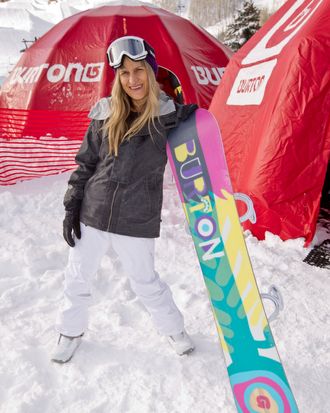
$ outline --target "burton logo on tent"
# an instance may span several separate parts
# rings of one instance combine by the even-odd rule
[[[307,22],[324,0],[297,0],[282,17],[266,34],[247,55],[241,62],[242,66],[249,65],[249,67],[244,67],[240,69],[235,80],[227,101],[227,105],[259,105],[263,100],[267,84],[278,61],[277,57],[283,49],[297,33]],[[255,79],[264,79],[256,88]],[[273,57],[273,60],[264,61]]]
[[[85,66],[80,63],[70,63],[66,66],[61,64],[55,64],[51,65],[47,63],[38,66],[28,67],[16,67],[9,78],[9,85],[20,84],[32,84],[38,81],[45,72],[46,74],[46,78],[50,83],[65,82],[100,82],[104,66],[104,62],[99,62],[97,63],[87,63]]]
[[[271,61],[262,63],[248,68],[244,68],[239,71],[230,94],[227,101],[227,105],[243,105],[252,104],[259,105],[262,101],[264,96],[267,83],[277,62],[277,59]]]
[[[225,69],[225,67],[214,67],[210,68],[198,66],[190,66],[193,71],[198,83],[201,85],[209,85],[207,84],[217,85],[219,84],[223,76]]]

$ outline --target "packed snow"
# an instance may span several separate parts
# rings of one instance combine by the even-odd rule
[[[172,289],[175,299],[185,316],[186,327],[196,344],[196,351],[188,356],[178,357],[162,337],[154,330],[148,315],[134,295],[112,251],[105,256],[101,267],[93,281],[94,304],[91,308],[90,326],[81,346],[72,361],[66,365],[57,365],[50,362],[50,354],[57,339],[54,323],[62,294],[63,273],[69,248],[62,238],[62,221],[64,213],[62,202],[69,174],[65,174],[28,181],[9,187],[0,187],[0,318],[0,413],[76,413],[173,413],[177,412],[202,413],[235,413],[235,409],[224,361],[204,284],[192,242],[184,227],[184,216],[170,172],[167,169],[164,193],[163,219],[161,235],[156,244],[156,269]],[[326,413],[330,408],[328,393],[330,371],[329,316],[330,312],[329,289],[329,270],[310,266],[302,261],[307,253],[302,239],[282,241],[276,236],[268,233],[265,241],[259,241],[247,232],[246,240],[260,291],[266,292],[274,283],[283,295],[284,309],[271,325],[277,346],[301,413]],[[321,227],[317,234],[326,237],[326,227]],[[265,302],[268,315],[273,311],[272,304]]]
[[[58,365],[50,362],[50,354],[57,339],[54,323],[62,295],[63,274],[69,249],[62,237],[62,221],[64,213],[62,202],[69,174],[47,177],[0,188],[0,413],[223,413],[236,413],[226,369],[206,291],[191,238],[184,228],[184,216],[170,171],[167,168],[164,191],[163,221],[161,235],[156,244],[156,269],[172,289],[175,299],[185,316],[186,327],[196,345],[196,350],[189,356],[178,357],[161,336],[154,330],[148,315],[134,295],[113,251],[108,251],[93,282],[94,302],[90,312],[90,325],[82,344],[72,361],[66,365]],[[259,241],[246,231],[245,238],[260,291],[267,292],[271,285],[275,285],[283,295],[284,309],[271,325],[276,344],[301,413],[325,413],[330,411],[328,392],[330,380],[330,303],[329,270],[310,266],[302,261],[308,252],[302,239],[283,241],[268,232],[265,241]],[[32,37],[48,30],[48,25],[63,19],[63,8],[41,1],[27,2],[21,1],[0,3],[0,84],[9,69],[18,59],[22,35]],[[316,243],[329,238],[330,226],[325,223],[317,229]],[[98,2],[73,0],[66,5],[74,9],[93,7]],[[271,303],[265,302],[266,311],[270,315],[273,309]],[[8,14],[11,7],[14,15]]]

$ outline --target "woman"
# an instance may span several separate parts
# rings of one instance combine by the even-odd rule
[[[78,168],[72,173],[64,200],[66,213],[63,223],[63,236],[71,248],[65,275],[64,301],[57,320],[56,326],[60,336],[51,360],[61,363],[69,361],[80,343],[88,324],[88,306],[91,300],[90,279],[98,269],[102,258],[110,245],[115,250],[130,281],[131,287],[148,311],[159,333],[166,336],[178,355],[187,354],[195,348],[184,328],[183,317],[174,302],[169,288],[159,277],[154,268],[154,242],[160,231],[163,177],[166,163],[166,134],[196,109],[196,105],[178,105],[161,91],[156,80],[157,64],[153,48],[143,39],[132,36],[126,36],[116,40],[109,46],[107,54],[110,66],[116,71],[111,98],[102,98],[89,113],[92,120],[76,158]]]

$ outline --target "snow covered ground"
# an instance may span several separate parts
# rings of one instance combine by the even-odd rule
[[[196,351],[188,357],[177,357],[165,341],[154,331],[148,316],[133,294],[116,258],[111,251],[104,259],[101,268],[93,282],[95,304],[91,307],[91,324],[81,347],[70,364],[61,366],[52,364],[48,358],[56,339],[53,324],[62,294],[63,273],[69,248],[61,237],[63,213],[62,201],[69,174],[64,174],[21,183],[11,187],[0,187],[0,413],[236,413],[224,362],[204,285],[192,243],[183,226],[184,217],[169,170],[166,179],[161,238],[157,242],[157,270],[171,287],[177,302],[185,316],[187,328],[196,344]],[[330,271],[310,266],[302,262],[307,253],[302,239],[284,242],[270,233],[264,241],[259,241],[247,232],[246,240],[260,290],[265,293],[273,283],[278,287],[284,298],[284,309],[272,324],[273,334],[301,413],[326,413],[330,411],[328,392],[330,380]],[[33,2],[18,0],[0,4],[0,80],[17,60],[22,46],[21,37],[39,35],[60,19],[73,8],[91,7],[98,2],[73,0],[66,2],[66,8],[40,0]],[[319,227],[318,241],[330,236],[326,229]],[[266,304],[267,313],[273,309]]]
[[[192,243],[183,226],[184,218],[174,184],[167,170],[161,238],[157,240],[157,270],[171,287],[177,302],[185,316],[187,328],[196,344],[196,350],[192,355],[181,357],[175,355],[167,343],[154,330],[147,314],[132,292],[118,262],[111,251],[104,259],[101,268],[93,282],[94,304],[91,309],[90,327],[78,352],[69,365],[53,365],[48,358],[56,340],[53,324],[62,294],[63,271],[69,248],[61,237],[63,213],[62,200],[66,188],[67,174],[27,181],[11,187],[0,187],[0,396],[0,413],[7,413],[177,413],[235,413],[235,409],[224,362],[204,285]],[[330,379],[329,302],[329,270],[312,267],[302,261],[307,252],[301,239],[284,242],[269,233],[265,241],[260,241],[246,233],[246,240],[260,290],[266,292],[272,283],[279,287],[284,299],[284,309],[272,324],[273,334],[301,413],[327,413],[330,409],[328,391]],[[325,238],[327,230],[320,228],[319,235]],[[273,309],[266,305],[267,313]]]

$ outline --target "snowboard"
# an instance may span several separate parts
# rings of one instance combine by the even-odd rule
[[[297,413],[298,409],[278,354],[258,289],[248,254],[235,203],[220,133],[216,120],[210,112],[204,109],[198,109],[168,135],[167,152],[172,171],[190,230],[208,293],[227,367],[229,377],[238,413]]]

